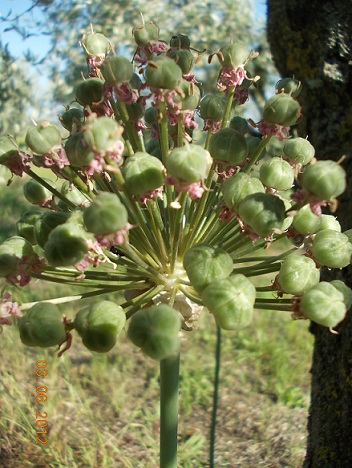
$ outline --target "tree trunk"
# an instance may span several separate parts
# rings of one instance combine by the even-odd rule
[[[336,214],[343,230],[352,229],[352,39],[352,0],[268,0],[268,38],[276,66],[283,77],[294,77],[302,82],[303,88],[299,100],[303,108],[303,116],[298,127],[299,136],[307,136],[316,149],[317,158],[338,160],[343,156],[347,157],[342,164],[347,172],[348,188],[340,200],[340,205]],[[333,334],[326,328],[313,324],[311,330],[315,337],[314,353],[311,372],[312,376],[311,403],[308,422],[308,445],[304,467],[352,468],[352,446],[350,432],[352,425],[352,311],[337,329],[338,335]],[[352,288],[352,269],[348,267],[336,272],[322,271],[322,279],[341,278],[348,286]]]

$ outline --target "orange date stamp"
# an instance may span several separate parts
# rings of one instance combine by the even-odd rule
[[[44,385],[44,381],[39,380],[45,378],[48,374],[47,368],[48,364],[46,360],[37,360],[36,363],[36,371],[37,383],[41,384],[36,386],[36,394],[35,398],[38,405],[44,404],[48,399],[48,389],[46,385]],[[36,411],[36,420],[35,424],[36,428],[36,444],[40,444],[44,445],[48,443],[48,438],[44,435],[48,433],[46,428],[48,425],[47,419],[48,415],[46,411],[44,411],[40,407],[40,411]],[[37,405],[35,407],[39,409]]]

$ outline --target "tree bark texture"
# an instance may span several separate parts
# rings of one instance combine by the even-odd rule
[[[342,165],[347,172],[348,188],[340,200],[337,216],[343,231],[352,228],[352,12],[352,0],[268,0],[268,38],[276,66],[282,76],[294,77],[302,82],[303,90],[298,99],[302,106],[303,115],[298,126],[299,135],[307,138],[315,146],[317,159],[337,159],[346,156]],[[311,331],[315,337],[312,370],[311,404],[308,421],[308,444],[304,468],[317,467],[352,468],[352,314],[350,310],[345,320],[337,327],[338,335],[333,334],[326,328],[312,324]],[[336,272],[322,271],[322,280],[341,279],[352,288],[352,269],[348,267]]]

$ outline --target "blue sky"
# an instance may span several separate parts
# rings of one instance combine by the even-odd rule
[[[16,32],[8,32],[4,31],[9,24],[1,20],[0,25],[0,34],[3,44],[8,43],[10,52],[15,56],[19,56],[24,51],[29,49],[41,57],[44,57],[49,48],[49,41],[43,36],[34,36],[24,41],[21,38]],[[11,9],[11,18],[16,16],[22,13],[31,6],[32,2],[29,0],[1,0],[0,7],[0,17],[7,17]],[[266,9],[265,0],[255,0],[255,14],[257,18],[263,18],[266,13]],[[30,13],[26,16],[30,17]]]

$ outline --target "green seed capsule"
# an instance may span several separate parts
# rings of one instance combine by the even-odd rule
[[[151,41],[155,41],[158,39],[159,35],[159,29],[157,25],[152,21],[148,21],[142,25],[140,25],[134,28],[132,32],[133,35],[136,43],[140,46],[146,45]]]
[[[263,114],[263,118],[267,123],[275,125],[276,124],[288,127],[296,124],[301,114],[301,108],[298,102],[289,95],[284,93],[278,94],[270,98],[265,104]]]
[[[189,37],[180,33],[179,33],[176,35],[172,36],[172,37],[170,41],[170,48],[183,49],[189,49],[190,47],[190,41]]]
[[[312,252],[315,259],[322,265],[331,268],[342,268],[347,266],[350,264],[352,252],[352,245],[349,241],[348,237],[345,235],[336,231],[330,230],[325,230],[317,233],[313,240]]]
[[[254,304],[256,295],[256,291],[254,286],[243,274],[236,274],[224,279],[216,280],[210,283],[202,292],[202,298],[205,305],[214,316],[217,323],[222,329],[231,330],[247,327],[252,321]]]
[[[339,232],[341,232],[341,226],[337,219],[334,216],[330,215],[322,214],[321,216],[320,214],[321,222],[320,227],[316,232],[322,231],[327,229],[332,230]]]
[[[217,55],[220,63],[222,67],[231,68],[236,68],[244,64],[249,57],[249,53],[247,47],[243,43],[236,43],[228,44],[221,48]]]
[[[72,166],[81,168],[82,167],[88,166],[95,156],[94,152],[90,146],[86,142],[82,131],[71,135],[67,140],[65,146],[65,150],[67,157],[69,161]]]
[[[123,130],[116,121],[106,116],[99,117],[89,118],[82,130],[82,136],[84,140],[83,145],[88,147],[94,151],[104,153],[114,147],[122,134]]]
[[[211,159],[209,153],[201,146],[194,144],[189,144],[182,147],[175,148],[168,156],[165,164],[168,171],[171,175],[188,183],[192,183],[204,180],[208,174],[209,168],[209,163]]]
[[[285,219],[285,206],[282,200],[275,195],[263,193],[257,193],[248,196],[240,202],[238,209],[239,216],[244,220],[259,237],[266,237],[273,233],[273,229],[280,229]]]
[[[343,293],[330,283],[326,282],[320,282],[315,286],[303,295],[300,305],[300,309],[307,318],[323,326],[332,328],[338,325],[345,317],[347,310]]]
[[[346,309],[349,310],[352,304],[352,290],[342,281],[338,280],[334,280],[329,283],[332,285],[336,288],[341,292],[343,293],[344,297],[344,301],[346,305]]]
[[[284,191],[288,190],[292,187],[294,180],[294,173],[293,169],[289,163],[278,157],[274,157],[269,159],[262,164],[260,168],[260,179],[263,184],[267,187],[272,188],[279,191]]]
[[[329,200],[337,197],[345,191],[346,187],[346,174],[343,168],[336,162],[329,160],[322,161],[319,161],[306,167],[301,179],[303,188],[308,192],[316,196],[320,200]]]
[[[66,333],[64,324],[62,320],[62,316],[60,311],[56,305],[49,303],[40,303],[29,309],[25,315],[19,319],[19,326],[20,338],[23,344],[27,346],[34,347],[38,346],[43,347],[57,346],[64,342],[66,338]]]
[[[16,231],[17,235],[22,237],[26,239],[33,245],[37,244],[34,226],[39,217],[43,214],[41,210],[38,209],[34,209],[23,212],[19,219],[16,223]]]
[[[88,34],[84,34],[82,39],[81,44],[85,52],[89,56],[105,56],[111,51],[112,47],[110,42],[103,34],[99,33],[92,33]]]
[[[110,351],[115,345],[119,334],[125,325],[126,321],[126,315],[122,308],[111,301],[102,301],[98,303],[80,310],[75,317],[74,324],[75,328],[81,337],[84,345],[92,351],[104,353]]]
[[[84,120],[84,115],[81,109],[75,108],[70,108],[72,109],[68,109],[61,115],[59,115],[59,119],[63,127],[70,132],[76,133],[77,131],[81,130]]]
[[[223,98],[219,96],[215,95],[207,95],[203,97],[200,103],[199,112],[202,119],[217,122],[221,120],[223,116],[225,107],[225,103]]]
[[[45,212],[35,221],[34,228],[34,233],[36,242],[40,247],[44,248],[45,245],[52,230],[57,226],[66,222],[69,217],[69,213],[57,212]]]
[[[16,266],[17,262],[17,258],[12,249],[8,246],[2,244],[1,246],[0,244],[0,277],[5,277],[11,274],[14,270]]]
[[[20,259],[27,258],[29,262],[34,254],[33,246],[31,244],[28,240],[20,236],[12,236],[4,241],[2,245],[7,247],[11,249],[15,256]]]
[[[242,172],[240,172],[224,180],[222,187],[222,191],[225,203],[228,208],[236,212],[241,201],[249,195],[260,192],[263,193],[265,192],[265,188],[259,179]]]
[[[246,135],[248,132],[249,127],[246,119],[239,116],[236,116],[232,118],[230,122],[229,127],[235,130],[236,130],[243,135]]]
[[[284,260],[281,266],[277,279],[281,291],[297,296],[301,295],[310,289],[318,283],[320,279],[320,272],[312,259],[304,256],[292,255]]]
[[[65,196],[68,200],[76,205],[76,206],[81,207],[85,206],[89,203],[87,198],[84,195],[84,194],[68,181],[64,181],[62,185],[60,190],[61,194]],[[68,206],[64,201],[60,199],[57,203],[58,207],[64,211],[72,210]]]
[[[295,98],[297,98],[301,92],[302,88],[301,82],[293,78],[283,78],[276,83],[275,88],[277,93],[285,93],[290,95]]]
[[[28,180],[23,187],[24,196],[30,203],[35,204],[40,204],[52,198],[52,192],[35,180]],[[55,183],[49,179],[43,178],[46,183],[55,189]]]
[[[0,137],[0,164],[5,164],[8,159],[17,155],[18,155],[18,149],[14,142],[7,136],[2,136],[4,137]]]
[[[151,88],[162,89],[166,89],[173,90],[177,88],[181,85],[182,79],[182,71],[180,67],[176,64],[174,60],[168,57],[164,56],[157,56],[151,63],[150,61],[145,71],[145,77],[147,85]]]
[[[30,128],[27,132],[25,139],[26,144],[34,153],[38,155],[42,155],[46,154],[50,152],[59,146],[61,146],[61,135],[59,129],[54,125],[47,121],[41,123]]]
[[[81,81],[76,85],[75,90],[75,97],[77,102],[83,106],[90,106],[101,102],[103,98],[104,88],[104,83],[101,79],[97,78],[88,78],[88,79]]]
[[[197,245],[188,250],[185,255],[183,261],[183,265],[187,273],[189,279],[194,288],[200,293],[212,280],[227,278],[232,273],[233,267],[233,261],[230,255],[224,250],[220,248],[216,248],[206,245]]]
[[[124,228],[128,221],[128,215],[126,209],[119,199],[116,194],[104,192],[98,194],[89,207],[84,210],[83,218],[86,229],[90,232],[99,235],[104,235],[116,232]]]
[[[128,82],[132,79],[134,71],[133,70],[133,64],[129,60],[124,57],[120,56],[114,56],[106,58],[106,59],[101,66],[100,70],[106,82],[113,84],[119,83]]]
[[[289,139],[284,143],[283,152],[285,156],[295,163],[299,163],[303,165],[307,165],[313,158],[315,154],[315,149],[311,143],[306,139],[299,137],[295,138]]]
[[[55,266],[72,266],[80,262],[88,252],[88,246],[85,234],[82,228],[73,225],[69,223],[65,223],[58,226],[52,230],[46,243],[44,249],[44,255],[50,265]]]
[[[181,320],[177,311],[164,303],[159,305],[141,309],[131,317],[128,332],[129,339],[147,355],[156,360],[162,360],[178,353],[180,346],[180,338],[179,334],[181,327]]]
[[[183,79],[180,86],[180,90],[183,92],[183,97],[178,95],[173,97],[173,101],[176,103],[180,103],[180,110],[193,110],[197,108],[199,104],[200,98],[200,90],[198,86]]]
[[[168,51],[167,54],[168,57],[173,59],[181,69],[183,75],[187,75],[190,73],[195,62],[195,58],[193,54],[190,50],[186,49],[178,48],[173,48]]]
[[[213,159],[226,162],[235,165],[241,164],[246,159],[248,152],[248,146],[245,137],[237,131],[231,128],[224,128],[215,133],[210,140],[209,151]]]
[[[127,158],[122,170],[125,181],[126,188],[130,194],[137,195],[145,193],[156,189],[162,186],[164,182],[164,167],[159,159],[147,153],[137,152],[135,154]]]
[[[322,220],[321,216],[319,216],[313,213],[309,205],[305,205],[297,211],[293,218],[292,227],[299,233],[305,236],[315,233],[320,230],[321,226]]]

